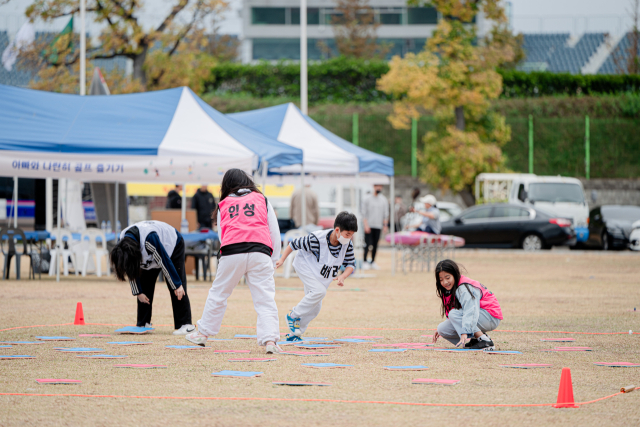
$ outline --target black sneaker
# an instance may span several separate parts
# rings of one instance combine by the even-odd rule
[[[471,338],[469,342],[465,344],[465,348],[469,348],[477,344],[478,343],[478,339],[476,338]]]
[[[494,350],[494,344],[492,340],[487,340],[489,341],[483,340],[477,340],[477,342],[472,346],[465,346],[465,348],[472,349],[481,349],[485,350],[490,351]]]

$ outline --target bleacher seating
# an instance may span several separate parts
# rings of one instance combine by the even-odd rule
[[[523,46],[527,57],[519,67],[524,70],[530,70],[534,69],[578,74],[605,40],[606,35],[603,33],[588,33],[581,36],[577,43],[572,47],[568,46],[570,34],[525,34]]]
[[[565,45],[569,38],[569,33],[564,34],[525,34],[524,36],[523,49],[525,50],[526,56],[525,62],[536,63],[543,63],[548,62],[550,57],[556,49]]]
[[[589,33],[582,36],[574,47],[561,46],[554,51],[549,60],[549,64],[548,71],[555,72],[566,72],[574,74],[579,74],[581,70],[587,63],[591,57],[605,40],[605,33]]]
[[[629,55],[629,50],[631,46],[631,33],[627,33],[620,41],[607,58],[598,71],[598,74],[616,74],[620,73],[619,66],[623,68]],[[616,58],[619,63],[619,65],[616,65]],[[640,48],[638,53],[640,54]]]
[[[15,86],[26,87],[31,79],[32,77],[32,73],[28,71],[21,69],[15,65],[11,71],[7,71],[0,63],[0,84]],[[9,36],[5,30],[0,33],[0,55],[6,48],[10,41]]]

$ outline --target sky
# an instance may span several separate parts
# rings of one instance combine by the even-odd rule
[[[628,28],[630,22],[627,16],[630,0],[509,0],[511,4],[511,14],[513,27],[516,32],[568,32],[574,34],[581,34],[585,32],[608,32],[614,34],[621,33]],[[4,30],[9,31],[9,35],[15,34],[24,21],[24,9],[34,0],[10,0],[8,4],[0,7],[0,31]],[[220,33],[241,35],[242,25],[239,13],[243,0],[230,0],[230,10],[225,15],[220,24]],[[148,16],[150,21],[160,20],[163,9],[168,8],[176,0],[146,0],[147,6],[153,5]],[[59,21],[47,27],[39,24],[38,29],[61,30],[66,22]]]
[[[574,34],[581,34],[585,32],[607,32],[615,34],[624,32],[631,25],[627,12],[630,8],[631,0],[510,0],[512,11],[512,25],[515,31],[527,33],[536,32],[568,32]]]

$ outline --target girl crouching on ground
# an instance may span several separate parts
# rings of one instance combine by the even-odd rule
[[[445,321],[439,324],[433,338],[434,344],[440,336],[457,346],[469,349],[477,349],[494,350],[494,343],[485,333],[497,328],[503,318],[500,305],[492,292],[479,282],[461,275],[458,265],[453,261],[448,259],[439,262],[435,269],[436,285],[436,292],[442,303],[441,315],[448,317]],[[472,339],[467,343],[468,338]]]

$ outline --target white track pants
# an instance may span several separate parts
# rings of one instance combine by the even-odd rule
[[[303,283],[305,295],[298,305],[293,308],[293,317],[300,317],[300,330],[303,335],[310,322],[316,318],[320,312],[322,304],[322,301],[326,295],[327,291],[329,285],[321,284],[313,275],[302,269],[297,269],[296,271]]]
[[[261,253],[247,253],[225,256],[221,257],[213,284],[209,292],[202,317],[197,323],[200,333],[209,336],[215,336],[219,332],[226,309],[228,298],[242,277],[246,275],[246,282],[250,290],[255,309],[257,313],[257,339],[259,346],[271,341],[276,342],[280,340],[278,312],[275,300],[275,291],[274,270],[272,260],[268,255]]]

